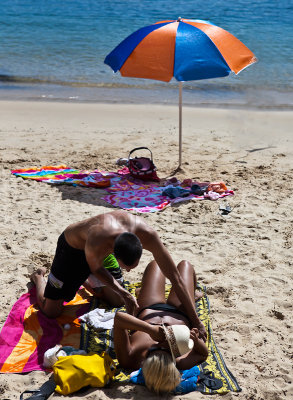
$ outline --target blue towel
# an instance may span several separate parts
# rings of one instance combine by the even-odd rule
[[[173,392],[176,394],[188,393],[194,391],[196,388],[197,383],[199,374],[200,374],[199,366],[195,366],[188,370],[179,371],[182,375],[181,381],[179,385],[175,388]],[[145,385],[145,381],[143,375],[141,367],[139,370],[132,373],[130,378],[130,382],[137,384]]]

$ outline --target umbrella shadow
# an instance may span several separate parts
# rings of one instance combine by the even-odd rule
[[[115,208],[110,204],[101,199],[102,197],[108,194],[105,190],[101,189],[86,187],[77,186],[61,185],[55,185],[56,188],[61,192],[62,196],[62,200],[70,200],[77,201],[81,203],[90,204],[98,206],[102,206],[113,209]]]
[[[101,188],[85,187],[77,185],[55,184],[57,185],[52,185],[60,191],[62,195],[62,200],[66,200],[77,201],[81,203],[89,204],[98,206],[102,206],[113,210],[118,208],[102,199],[102,198],[110,193]],[[178,173],[185,173],[185,170],[179,166],[171,171],[159,180],[161,181],[157,183],[160,187],[171,177],[176,175]],[[144,184],[147,183],[144,181],[140,181]]]

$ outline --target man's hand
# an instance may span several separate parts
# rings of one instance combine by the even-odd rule
[[[124,300],[127,313],[131,315],[135,315],[139,307],[137,302],[134,296],[132,296],[129,292],[125,291],[124,295],[123,293],[123,298]]]

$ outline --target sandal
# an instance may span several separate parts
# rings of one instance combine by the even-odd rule
[[[48,399],[55,390],[56,386],[56,383],[52,380],[50,379],[42,385],[39,389],[35,390],[27,390],[23,392],[20,396],[20,400],[44,400]],[[24,399],[23,395],[27,393],[33,394],[25,399]]]
[[[219,210],[219,215],[220,215],[224,217],[230,217],[230,215],[229,215],[233,209],[231,207],[228,203],[222,203],[221,205],[220,203]]]
[[[208,388],[215,391],[216,390],[220,389],[223,385],[223,381],[221,379],[215,378],[214,374],[212,371],[208,371],[206,372],[201,372],[199,375],[198,379],[197,384],[201,383],[205,385]]]

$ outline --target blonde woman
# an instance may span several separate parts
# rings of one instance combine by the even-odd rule
[[[152,261],[147,267],[143,275],[142,284],[138,297],[139,310],[137,317],[121,312],[116,313],[114,325],[114,342],[116,354],[120,364],[124,368],[136,370],[142,367],[144,377],[146,385],[150,390],[160,394],[171,392],[180,382],[181,376],[179,370],[189,369],[207,358],[208,350],[203,340],[199,338],[198,328],[193,328],[180,301],[172,288],[166,302],[165,295],[165,278],[155,261]],[[186,325],[190,330],[190,337],[194,342],[192,350],[181,356],[176,358],[174,363],[174,357],[166,339],[164,326],[178,325]],[[196,284],[196,276],[192,265],[186,261],[181,261],[177,267],[185,286],[187,293],[194,302],[202,296],[195,290]]]

